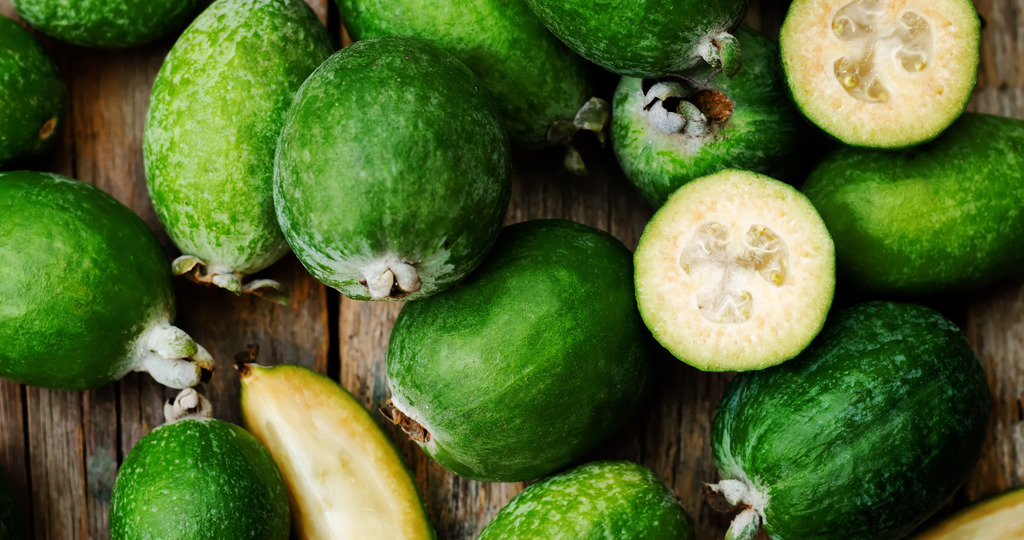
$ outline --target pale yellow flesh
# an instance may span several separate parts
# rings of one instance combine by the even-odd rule
[[[284,365],[270,368],[255,366],[242,378],[242,412],[245,426],[267,447],[281,471],[288,489],[291,504],[293,529],[302,540],[406,539],[433,538],[432,530],[413,482],[398,453],[365,408],[333,381],[300,367]]]
[[[974,88],[979,59],[979,21],[973,4],[967,0],[794,0],[780,31],[779,42],[787,78],[795,101],[804,114],[823,129],[848,144],[881,147],[909,146],[933,138],[961,114]]]
[[[825,226],[809,201],[795,189],[770,178],[743,171],[726,171],[687,183],[669,198],[645,229],[635,255],[637,298],[642,317],[658,341],[678,358],[702,370],[717,371],[758,369],[784,361],[798,354],[820,330],[831,303],[834,287],[834,247]],[[707,244],[717,233],[718,245],[712,249]]]
[[[1024,487],[972,505],[919,534],[912,537],[912,540],[1024,540]]]

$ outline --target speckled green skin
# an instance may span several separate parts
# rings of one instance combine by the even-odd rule
[[[971,289],[1011,274],[1019,274],[1024,264],[1024,218],[1024,120],[967,113],[934,142],[896,153],[843,147],[825,159],[813,170],[802,189],[819,211],[834,239],[840,278],[871,291],[918,294]]]
[[[581,56],[614,73],[632,77],[658,77],[686,70],[702,62],[697,46],[701,41],[736,27],[745,15],[748,1],[741,0],[612,0],[596,3],[591,0],[525,0],[541,21],[558,37]]]
[[[430,441],[420,446],[440,464],[460,476],[489,481],[521,481],[548,474],[578,460],[631,418],[643,399],[653,372],[649,354],[650,339],[635,306],[630,252],[618,240],[597,229],[563,220],[537,220],[505,227],[487,261],[463,283],[449,291],[405,306],[393,327],[387,351],[386,370],[395,406],[430,432]]]
[[[802,117],[790,104],[779,63],[777,46],[765,36],[747,27],[742,27],[735,33],[743,50],[744,66],[736,76],[730,78],[720,74],[711,78],[713,69],[705,67],[692,71],[687,77],[695,89],[721,92],[733,102],[734,112],[725,122],[711,122],[707,134],[695,137],[684,133],[665,134],[650,126],[640,78],[622,77],[614,95],[611,134],[615,154],[627,178],[653,206],[660,207],[677,188],[693,179],[730,168],[749,170],[790,182],[797,180],[806,159],[806,141],[810,134]]]
[[[112,540],[285,540],[289,538],[290,516],[288,496],[281,474],[269,453],[255,437],[240,427],[215,419],[184,419],[156,428],[140,440],[125,459],[118,472],[113,489],[110,511],[110,534]]]
[[[0,540],[26,540],[27,537],[24,531],[22,516],[23,509],[19,502],[15,492],[14,487],[9,477],[0,469]]]
[[[536,147],[547,145],[547,129],[556,120],[572,120],[577,111],[591,96],[585,65],[582,59],[551,34],[521,0],[449,0],[442,2],[431,0],[337,0],[346,27],[355,40],[391,35],[408,35],[430,40],[454,55],[476,73],[495,100],[500,115],[513,141]]]
[[[175,309],[168,260],[149,227],[129,209],[91,185],[48,173],[20,171],[0,174],[0,266],[0,377],[31,385],[72,390],[98,387],[123,377],[133,366],[132,350],[141,333],[154,321],[171,321]]]
[[[491,99],[476,76],[449,53],[419,38],[391,36],[357,42],[332,56],[302,85],[290,110],[281,135],[274,180],[274,194],[279,223],[295,253],[314,277],[354,299],[370,299],[366,285],[360,284],[365,266],[381,259],[396,259],[415,266],[423,287],[403,298],[407,300],[428,296],[455,284],[480,263],[497,235],[510,197],[511,169],[508,142]]]
[[[11,0],[20,17],[34,28],[47,35],[72,44],[100,48],[125,48],[150,42],[184,26],[202,2],[202,0]]]
[[[597,540],[643,539],[648,540],[693,540],[695,536],[693,524],[671,490],[648,467],[622,460],[587,463],[529,486],[503,507],[481,533],[478,539]]]
[[[861,304],[833,317],[817,340],[797,359],[763,371],[740,373],[727,388],[713,423],[712,453],[723,478],[747,479],[768,498],[764,511],[767,533],[776,540],[836,539],[837,530],[847,539],[883,540],[903,537],[939,508],[966,478],[980,454],[988,422],[990,394],[984,372],[960,330],[938,313],[914,304],[878,303]]]
[[[333,50],[331,39],[311,9],[301,0],[219,0],[208,7],[180,37],[168,55],[155,80],[145,125],[144,150],[147,182],[154,207],[163,226],[183,254],[196,256],[223,273],[251,274],[272,264],[289,250],[278,227],[273,205],[272,186],[274,155],[278,138],[290,100],[303,81]]]
[[[32,157],[40,153],[57,139],[62,127],[67,98],[67,92],[58,70],[52,59],[30,33],[12,20],[0,15],[0,169],[16,160]]]

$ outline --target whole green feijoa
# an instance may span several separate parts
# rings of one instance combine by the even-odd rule
[[[62,125],[67,98],[67,91],[60,74],[52,59],[30,33],[12,20],[0,15],[0,168],[18,160],[33,157],[53,143]]]
[[[777,47],[770,39],[748,27],[741,27],[735,34],[744,52],[745,66],[734,78],[714,76],[714,69],[707,67],[692,70],[682,77],[655,79],[622,78],[614,95],[611,134],[615,154],[627,178],[653,206],[661,206],[671,193],[690,180],[729,168],[749,170],[790,182],[797,180],[804,168],[808,135],[804,119],[790,104],[779,64]]]
[[[24,540],[28,538],[25,532],[22,517],[23,508],[19,501],[13,484],[8,476],[0,469],[0,540]]]
[[[356,42],[331,57],[310,76],[297,93],[280,136],[274,179],[274,196],[279,223],[294,252],[314,277],[354,299],[412,299],[425,297],[454,285],[479,264],[492,244],[501,225],[509,199],[511,172],[508,141],[495,111],[494,103],[477,77],[451,54],[424,40],[403,36],[390,36]]]
[[[985,373],[963,334],[953,323],[931,309],[911,304],[877,302],[858,305],[832,317],[816,341],[795,360],[760,371],[741,373],[727,387],[712,426],[712,452],[723,481],[710,487],[732,504],[745,508],[730,527],[729,538],[753,539],[761,524],[772,539],[833,540],[840,530],[842,537],[854,540],[889,540],[902,538],[944,504],[968,476],[980,454],[988,425],[990,394]]]
[[[389,414],[439,464],[458,475],[485,481],[522,481],[549,474],[576,461],[609,437],[636,413],[654,376],[649,337],[635,306],[630,251],[617,239],[598,229],[563,220],[535,220],[505,227],[487,260],[461,284],[435,296],[406,304],[396,320],[388,345],[386,371],[392,395]]]
[[[171,49],[155,80],[146,119],[143,147],[147,182],[154,208],[166,231],[183,255],[173,263],[174,274],[186,274],[197,282],[211,283],[237,293],[250,292],[285,301],[277,283],[263,279],[243,284],[243,278],[272,264],[288,252],[288,246],[278,227],[273,205],[272,180],[277,139],[292,97],[304,80],[333,50],[332,38],[303,0],[217,0],[196,18]]]
[[[581,56],[614,73],[632,77],[659,77],[684,71],[704,63],[720,69],[729,77],[738,72],[743,61],[739,43],[730,33],[740,22],[746,13],[748,0],[613,0],[597,3],[590,0],[525,0],[539,19],[558,37]]]
[[[935,141],[898,152],[843,147],[830,154],[812,171],[801,189],[816,207],[834,239],[837,264],[841,279],[872,293],[919,295],[971,290],[1001,278],[1020,274],[1024,260],[1024,219],[1020,218],[1024,202],[1024,172],[1018,156],[1024,144],[1024,120],[973,113],[966,113]]]
[[[112,540],[285,540],[289,538],[290,516],[288,493],[283,478],[271,455],[255,436],[237,425],[209,417],[209,402],[188,389],[164,408],[167,422],[151,431],[134,446],[120,467],[113,488],[110,509],[110,536]]]
[[[75,45],[102,48],[126,48],[150,42],[184,26],[202,2],[200,0],[11,0],[19,16],[34,28],[47,35]]]
[[[0,377],[35,386],[73,390],[95,388],[119,379],[131,371],[148,371],[159,383],[178,388],[195,385],[214,363],[208,353],[181,330],[171,325],[175,309],[173,288],[165,254],[149,227],[133,212],[94,186],[48,173],[19,171],[0,173],[0,329]]]
[[[513,141],[535,147],[561,143],[579,127],[573,124],[578,112],[592,95],[584,61],[550,33],[522,0],[449,0],[443,3],[432,0],[337,0],[338,5],[350,35],[357,40],[390,35],[409,35],[429,40],[451,53],[476,73],[495,100],[498,112]],[[582,124],[585,128],[602,130],[603,122],[596,126]]]
[[[693,540],[695,536],[693,524],[673,493],[652,470],[639,464],[623,461],[605,461],[587,463],[530,485],[500,510],[480,534],[479,540],[498,539],[572,540],[605,538],[647,540]]]

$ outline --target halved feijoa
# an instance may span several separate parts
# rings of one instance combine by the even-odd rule
[[[912,536],[910,540],[1019,540],[1024,538],[1024,487],[1020,487],[973,504],[965,508]]]
[[[789,102],[779,63],[777,46],[767,37],[748,27],[741,27],[735,32],[746,60],[745,68],[732,78],[714,75],[714,69],[706,66],[689,71],[685,75],[655,79],[622,78],[614,94],[611,131],[613,148],[627,178],[653,205],[659,206],[681,185],[695,178],[730,168],[752,170],[785,181],[795,181],[806,160],[808,124]]]
[[[281,301],[286,298],[275,281],[261,280],[242,283],[247,276],[267,267],[287,253],[289,248],[279,228],[274,210],[272,180],[277,139],[293,96],[306,77],[333,51],[333,41],[310,7],[301,0],[218,0],[205,9],[179,38],[167,56],[155,80],[147,114],[144,136],[146,179],[153,205],[163,226],[183,255],[173,262],[173,272],[238,293],[255,293]]]
[[[264,443],[280,469],[287,487],[292,511],[293,528],[300,540],[359,538],[432,539],[434,534],[412,478],[392,442],[360,403],[337,383],[304,367],[293,365],[266,367],[254,364],[243,364],[239,366],[242,382],[241,407],[245,427]]]
[[[490,248],[503,221],[511,190],[511,167],[508,141],[492,99],[479,79],[452,54],[427,41],[407,36],[387,36],[357,42],[330,57],[302,84],[288,112],[278,145],[274,178],[274,198],[279,223],[294,252],[314,277],[354,299],[409,300],[427,296],[454,285],[480,263]]]
[[[681,360],[702,370],[717,371],[760,369],[792,358],[808,345],[821,328],[831,304],[835,282],[834,246],[825,225],[811,203],[793,187],[765,176],[745,171],[727,170],[689,182],[674,193],[646,226],[635,254],[637,302],[645,323],[659,342]]]
[[[603,461],[587,463],[530,485],[500,510],[480,534],[479,540],[512,539],[536,540],[613,538],[618,539],[670,540],[692,540],[695,536],[693,524],[673,493],[653,471],[642,465],[624,461]]]
[[[202,0],[89,0],[11,0],[19,16],[34,28],[47,35],[75,45],[103,48],[125,48],[150,42],[184,26],[201,4]]]
[[[62,125],[67,98],[67,91],[57,67],[52,59],[30,33],[12,20],[0,14],[0,168],[18,160],[34,156],[52,144]]]
[[[199,384],[203,371],[212,369],[213,359],[183,331],[171,325],[176,305],[167,258],[152,231],[134,212],[92,185],[47,173],[22,171],[0,173],[0,330],[0,377],[31,385],[71,390],[93,388],[115,381],[131,371],[148,371],[159,383],[178,388]]]
[[[113,487],[109,517],[111,540],[285,540],[289,538],[290,514],[286,489],[280,473],[271,455],[253,435],[239,426],[213,418],[209,403],[192,389],[185,389],[174,401],[165,406],[166,423],[152,430],[135,445],[120,467]]]
[[[974,4],[968,0],[793,0],[778,36],[783,64],[789,88],[797,105],[810,120],[839,140],[850,145],[883,148],[907,147],[935,138],[964,111],[975,86],[979,61],[980,22]]]

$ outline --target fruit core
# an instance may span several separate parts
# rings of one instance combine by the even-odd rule
[[[754,300],[751,290],[762,286],[759,281],[778,287],[784,285],[787,275],[789,252],[783,239],[770,228],[759,224],[751,224],[745,233],[739,233],[734,237],[728,226],[713,221],[701,224],[683,248],[678,262],[685,273],[697,279],[703,286],[696,294],[697,305],[701,314],[710,321],[723,324],[744,322],[750,319]]]
[[[927,68],[933,53],[933,36],[931,23],[914,11],[903,11],[894,20],[886,8],[888,3],[883,0],[856,0],[838,9],[830,25],[834,34],[846,47],[847,54],[835,60],[833,64],[835,78],[848,94],[857,99],[871,103],[884,103],[890,94],[882,75],[881,63],[891,61],[908,74],[919,73]]]

